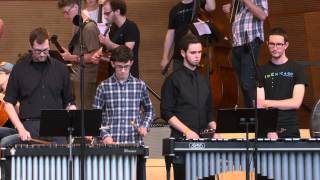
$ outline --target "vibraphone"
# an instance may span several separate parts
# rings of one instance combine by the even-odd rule
[[[68,169],[69,149],[67,145],[16,145],[14,148],[1,149],[1,159],[5,165],[4,166],[6,170],[2,174],[2,178],[6,180],[68,180]],[[145,163],[148,156],[148,148],[143,146],[127,145],[114,145],[110,146],[100,145],[90,146],[92,145],[86,145],[84,153],[85,153],[85,180],[129,180],[144,179],[145,169],[143,169],[144,173],[141,173],[141,168],[145,168]],[[78,144],[73,147],[73,166],[72,171],[74,180],[80,180],[80,148]]]
[[[246,140],[211,140],[206,139],[194,140],[178,140],[173,138],[163,139],[163,156],[171,156],[180,155],[185,158],[186,176],[187,180],[194,180],[200,178],[212,176],[221,173],[229,171],[245,171],[246,163]],[[276,180],[320,180],[320,139],[315,139],[304,140],[296,139],[287,139],[279,141],[264,140],[259,139],[256,145],[257,149],[257,173]],[[254,149],[251,140],[249,149],[250,163],[250,173],[254,170],[253,164],[254,162],[253,157]]]

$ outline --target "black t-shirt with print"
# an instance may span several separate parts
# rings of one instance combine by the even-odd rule
[[[302,84],[307,85],[307,80],[306,80],[303,67],[299,65],[296,62],[288,60],[286,63],[279,65],[274,64],[270,62],[260,68],[259,79],[259,86],[264,87],[265,95],[265,99],[274,100],[282,100],[292,98],[293,94],[294,86],[297,84]],[[291,127],[298,128],[298,120],[297,111],[293,109],[294,110],[279,110],[278,123],[278,128],[289,128]]]

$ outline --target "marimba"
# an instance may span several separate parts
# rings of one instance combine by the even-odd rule
[[[307,140],[293,139],[286,139],[277,141],[273,141],[264,139],[259,139],[256,144],[251,140],[249,143],[250,171],[254,170],[253,164],[254,162],[253,155],[255,148],[253,147],[257,147],[257,173],[276,180],[320,180],[320,139],[311,139]],[[222,140],[210,139],[188,140],[180,140],[172,138],[163,140],[163,156],[170,156],[181,155],[185,157],[186,176],[187,180],[194,180],[198,178],[213,176],[217,174],[229,171],[245,171],[246,163],[246,153],[247,147],[246,140],[239,139],[237,140]]]
[[[5,172],[2,172],[2,177],[6,180],[67,180],[68,176],[68,169],[69,150],[68,145],[17,145],[13,147],[1,150],[1,159],[5,165]],[[136,145],[86,145],[84,150],[85,158],[85,179],[92,180],[129,180],[144,179],[143,174],[139,173],[139,168],[145,168],[145,159],[149,156],[148,147]],[[73,164],[72,171],[74,180],[80,180],[80,145],[74,145],[73,150]]]

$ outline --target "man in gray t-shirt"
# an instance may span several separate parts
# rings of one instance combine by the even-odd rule
[[[100,62],[91,57],[100,49],[99,36],[99,31],[95,23],[88,18],[84,15],[82,15],[83,21],[82,29],[83,51],[85,65],[84,80],[84,91],[85,95],[84,100],[84,108],[91,108],[92,106],[95,93],[96,89],[96,79],[98,71],[98,63]],[[73,63],[73,73],[71,77],[74,87],[74,92],[76,99],[76,103],[79,108],[80,106],[80,71],[79,64],[81,51],[80,53],[79,29],[76,25],[74,36],[70,42],[69,49],[63,48],[65,52],[61,54],[64,60]],[[58,6],[62,11],[65,19],[67,19],[73,22],[74,18],[77,17],[79,6],[77,0],[58,0]]]

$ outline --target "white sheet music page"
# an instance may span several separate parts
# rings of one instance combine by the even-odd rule
[[[197,22],[193,23],[200,37],[201,36],[207,34],[208,34],[208,35],[212,33],[207,23],[205,22]]]

